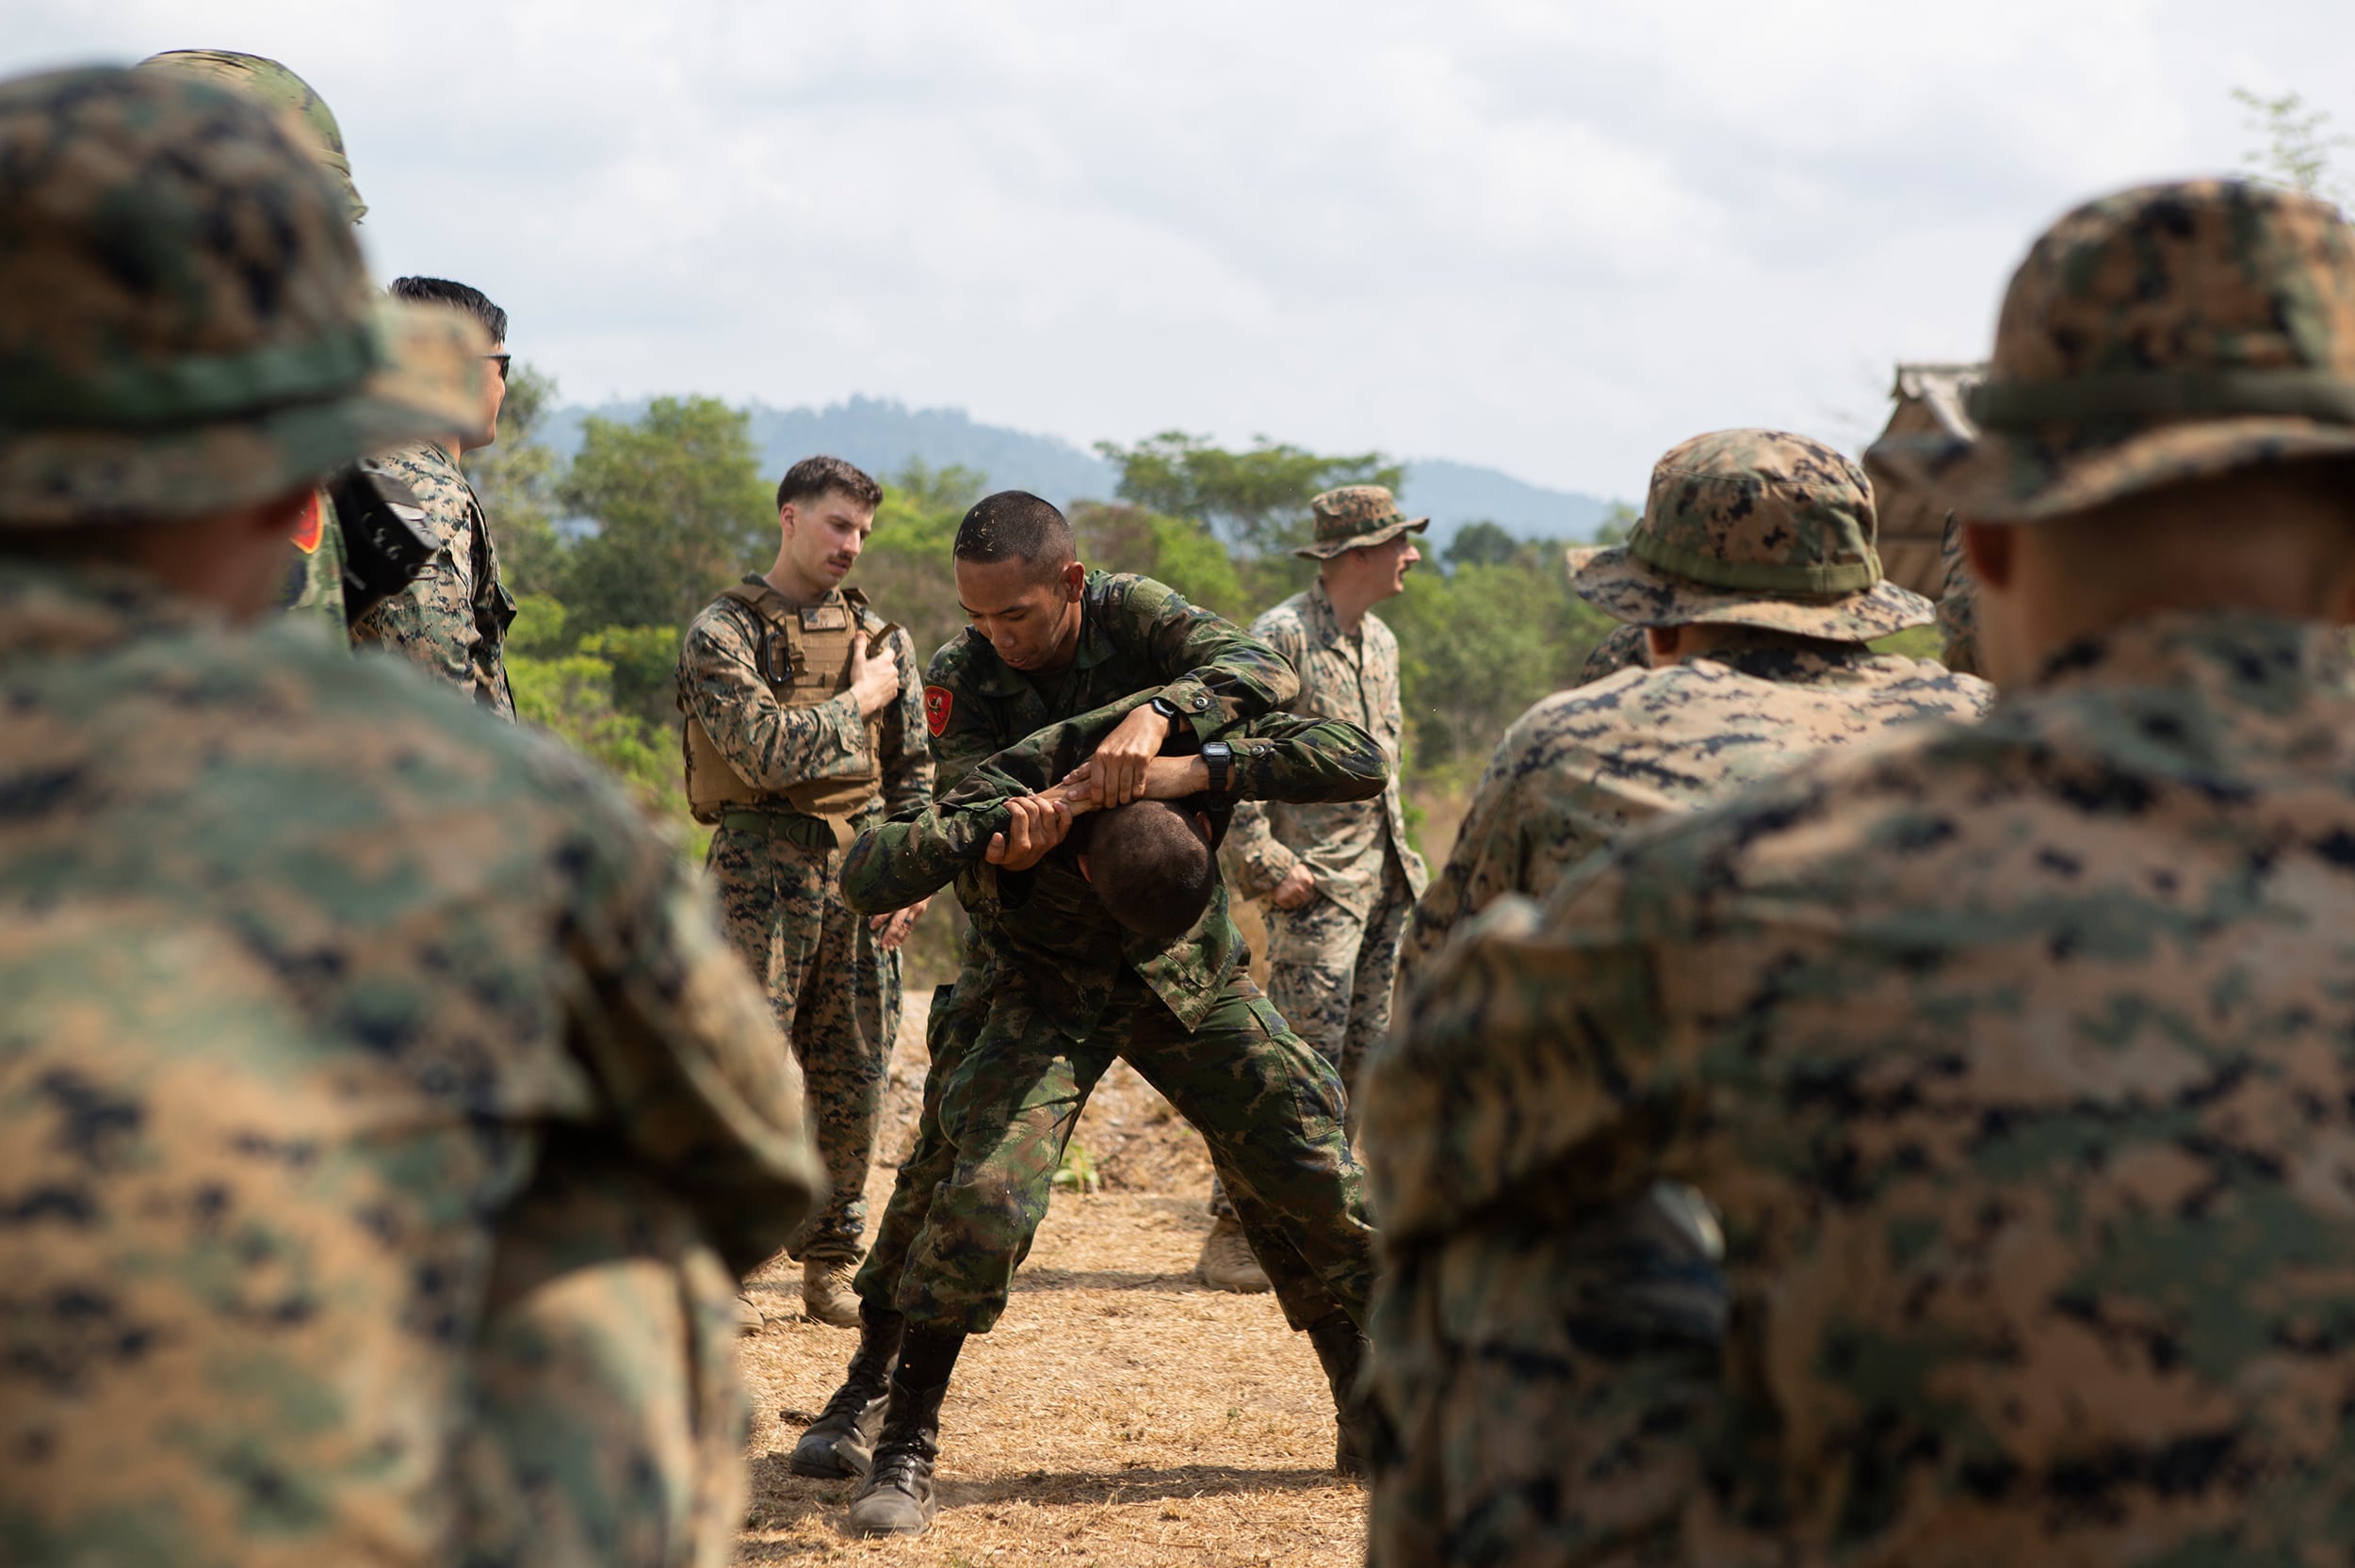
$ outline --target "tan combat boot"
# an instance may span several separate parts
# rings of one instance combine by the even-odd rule
[[[854,1260],[811,1257],[804,1261],[803,1301],[806,1317],[836,1327],[860,1328],[860,1301],[852,1286],[858,1267]]]
[[[1254,1255],[1237,1219],[1223,1216],[1216,1218],[1203,1246],[1197,1268],[1203,1282],[1215,1288],[1241,1293],[1265,1293],[1272,1289],[1271,1282]]]
[[[765,1328],[765,1315],[747,1294],[739,1293],[737,1298],[738,1330],[739,1336],[756,1335]]]

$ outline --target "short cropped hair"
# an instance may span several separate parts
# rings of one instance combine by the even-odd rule
[[[509,321],[508,313],[489,299],[481,291],[465,284],[439,278],[410,276],[395,280],[388,290],[394,298],[404,301],[439,304],[457,308],[479,321],[495,343],[505,344]]]
[[[1089,836],[1089,879],[1106,911],[1126,929],[1148,937],[1162,939],[1178,936],[1194,926],[1210,904],[1216,881],[1214,854],[1192,818],[1163,800],[1140,800],[1107,811],[1097,817]]]
[[[880,485],[865,472],[837,457],[820,455],[803,459],[788,469],[778,485],[775,501],[780,511],[787,504],[817,500],[831,491],[869,512],[879,506],[883,493]]]
[[[984,497],[968,510],[959,525],[952,548],[954,558],[984,564],[1017,558],[1031,565],[1039,580],[1048,580],[1078,557],[1073,533],[1063,513],[1046,500],[1024,491],[1004,491]]]

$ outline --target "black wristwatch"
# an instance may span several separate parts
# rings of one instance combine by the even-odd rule
[[[1208,771],[1210,791],[1215,796],[1224,796],[1227,793],[1233,773],[1232,751],[1228,743],[1218,739],[1203,743],[1200,752]]]
[[[1162,717],[1174,726],[1183,718],[1182,710],[1164,696],[1157,694],[1149,702],[1148,705],[1152,711]]]

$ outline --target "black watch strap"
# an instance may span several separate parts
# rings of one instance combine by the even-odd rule
[[[1164,696],[1157,694],[1148,702],[1150,709],[1174,724],[1183,718],[1182,710]]]
[[[1200,753],[1205,761],[1210,792],[1215,796],[1223,797],[1228,793],[1233,774],[1232,748],[1226,742],[1214,740],[1203,744]]]

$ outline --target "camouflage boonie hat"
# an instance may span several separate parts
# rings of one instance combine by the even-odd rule
[[[424,438],[462,435],[477,418],[489,344],[479,327],[454,312],[398,305],[376,295],[333,191],[263,105],[221,88],[170,73],[107,70],[55,73],[0,83],[0,527],[190,516],[287,495],[357,456]]]
[[[349,222],[358,223],[368,209],[356,189],[339,126],[330,108],[306,81],[278,60],[246,54],[207,50],[180,50],[159,54],[140,62],[137,69],[171,72],[225,85],[283,112],[291,110],[291,119],[302,128],[299,136],[289,124],[289,135],[331,175],[345,200]]]
[[[1802,436],[1762,429],[1737,429],[1698,436],[1671,449],[1654,467],[1645,511],[1625,545],[1569,555],[1573,590],[1620,621],[1645,626],[1721,623],[1753,626],[1835,640],[1864,641],[1933,621],[1930,601],[1884,580],[1875,546],[1875,509],[1869,482],[1855,463],[1827,445]]]
[[[1294,549],[1294,556],[1321,559],[1330,558],[1348,550],[1381,544],[1407,531],[1421,532],[1428,527],[1429,518],[1408,519],[1401,512],[1390,491],[1380,485],[1343,486],[1319,494],[1310,501],[1314,521],[1314,543]]]
[[[1871,460],[1973,520],[2022,524],[2078,512],[2141,491],[2281,461],[2355,454],[2355,249],[2346,218],[2325,202],[2288,189],[2236,180],[2212,180],[2136,188],[2077,207],[2038,238],[2010,282],[1986,380],[1970,398],[1978,434],[1891,436],[1875,446]]]

